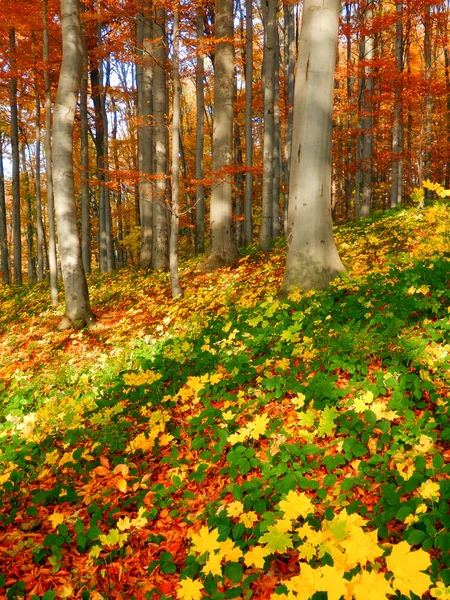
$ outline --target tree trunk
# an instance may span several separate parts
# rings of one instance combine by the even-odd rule
[[[195,222],[195,254],[205,253],[205,193],[203,181],[204,177],[204,166],[203,162],[204,146],[204,113],[205,109],[204,92],[204,51],[203,47],[204,29],[204,17],[203,13],[204,9],[200,2],[197,6],[196,26],[197,28],[197,57],[196,80],[196,154],[195,158],[196,172],[196,199]]]
[[[446,103],[446,112],[445,116],[447,141],[446,152],[445,177],[445,186],[448,190],[450,186],[450,51],[448,46],[445,46],[444,51],[445,75]]]
[[[153,140],[155,173],[156,177],[153,211],[152,267],[156,270],[169,269],[169,212],[167,206],[167,179],[168,153],[168,141],[166,116],[167,112],[167,86],[166,73],[167,51],[166,26],[166,11],[160,0],[157,0],[158,4],[155,8],[155,18],[153,22],[153,37],[155,41],[153,45],[154,62],[153,71],[153,113],[154,117]]]
[[[80,25],[79,4],[78,0],[61,0],[61,10],[63,54],[57,93],[54,109],[53,130],[54,139],[53,150],[54,180],[55,204],[62,272],[65,293],[66,309],[65,316],[59,325],[61,329],[72,326],[79,328],[92,325],[95,319],[90,307],[88,289],[82,261],[80,240],[78,236],[73,167],[73,127],[78,94],[81,82],[83,59]]]
[[[285,136],[284,159],[284,208],[283,212],[284,228],[284,235],[287,236],[287,221],[289,198],[289,185],[292,144],[293,110],[294,95],[295,51],[296,46],[295,41],[295,22],[294,5],[287,0],[283,4],[285,28],[285,58],[284,56],[286,78],[285,89],[285,107]]]
[[[42,212],[41,181],[41,104],[38,83],[39,78],[37,68],[34,66],[33,71],[34,79],[33,83],[35,95],[35,107],[36,112],[35,117],[36,136],[35,149],[35,160],[36,164],[35,175],[36,215],[37,236],[37,279],[39,283],[44,280],[44,232]],[[34,31],[31,32],[33,53],[33,60],[37,60],[35,49],[36,45],[36,40]]]
[[[403,112],[402,101],[403,85],[402,81],[403,73],[403,2],[396,2],[396,27],[395,50],[395,71],[394,94],[394,110],[392,149],[393,153],[392,170],[391,199],[391,208],[395,207],[401,204],[402,200],[402,182],[403,178],[402,174],[403,130]]]
[[[253,164],[253,153],[252,120],[253,112],[252,108],[253,98],[253,84],[252,80],[253,68],[253,15],[252,0],[246,0],[246,31],[245,54],[245,152],[246,158],[245,163],[246,167],[244,209],[244,225],[243,232],[244,240],[244,245],[251,245],[253,238],[253,174],[252,170]]]
[[[153,172],[152,131],[151,123],[152,99],[152,85],[153,69],[152,46],[151,7],[149,2],[145,2],[137,21],[137,35],[138,61],[137,67],[138,101],[138,165],[140,173],[139,188],[139,208],[141,232],[140,266],[145,269],[150,269],[152,258],[153,216],[153,189],[154,183],[149,179]]]
[[[22,258],[21,235],[20,187],[20,171],[18,117],[17,98],[17,72],[16,55],[15,32],[14,28],[10,28],[9,35],[10,69],[10,103],[11,125],[11,149],[12,171],[13,220],[14,282],[17,284],[22,285]]]
[[[364,217],[368,217],[371,211],[372,199],[372,146],[373,128],[372,117],[373,109],[372,105],[373,85],[372,72],[373,50],[374,46],[372,33],[364,34],[362,42],[364,67],[362,78],[363,82],[361,100],[362,115],[361,122],[362,133],[361,134],[361,180],[362,186],[359,216]],[[363,19],[364,29],[370,31],[372,24],[373,10],[370,2],[365,6]]]
[[[262,78],[263,88],[264,126],[263,149],[263,175],[262,198],[262,216],[260,230],[259,243],[261,250],[266,252],[270,250],[272,238],[273,216],[273,170],[274,164],[273,160],[274,144],[274,88],[275,66],[275,50],[276,38],[275,34],[276,20],[276,0],[262,0],[262,10],[264,26],[264,39],[263,72]]]
[[[327,288],[330,282],[344,270],[336,248],[333,236],[330,205],[331,195],[331,156],[333,95],[339,16],[341,4],[340,0],[329,0],[323,3],[321,10],[314,10],[318,0],[305,0],[299,47],[299,55],[295,86],[293,141],[290,182],[290,193],[288,223],[288,246],[286,267],[280,295],[285,296],[294,286],[304,290]]]
[[[31,192],[30,179],[27,166],[25,147],[25,142],[23,142],[21,146],[22,166],[22,182],[23,194],[26,204],[27,215],[26,224],[27,259],[27,274],[28,282],[32,283],[36,281],[36,277],[35,260],[33,248],[34,229],[33,224],[32,197]]]
[[[272,238],[277,238],[280,234],[281,229],[280,220],[280,190],[281,168],[281,124],[279,79],[280,71],[280,55],[277,11],[275,17],[275,60],[274,83],[274,134],[273,157],[273,171],[272,194]]]
[[[423,43],[425,67],[425,96],[424,100],[425,108],[424,112],[425,128],[425,148],[423,164],[424,179],[431,179],[431,159],[432,139],[433,97],[431,88],[432,64],[432,41],[431,37],[432,29],[430,5],[425,5],[423,9],[423,14],[424,36]],[[425,192],[428,199],[431,199],[432,193],[428,188]]]
[[[52,130],[51,107],[52,109],[50,78],[48,60],[49,62],[49,38],[48,19],[47,0],[43,0],[42,5],[43,27],[43,49],[44,71],[45,99],[45,147],[46,169],[47,206],[49,229],[49,246],[48,250],[49,260],[50,284],[52,306],[56,306],[58,302],[57,271],[56,240],[55,220],[54,213],[53,179],[52,148],[51,140]]]
[[[175,298],[182,295],[182,291],[179,280],[178,263],[179,214],[179,150],[180,94],[179,67],[179,6],[177,3],[174,7],[173,32],[173,105],[172,128],[172,195],[170,245],[170,272],[172,293],[172,297]]]
[[[91,273],[91,232],[90,209],[90,192],[89,169],[89,137],[88,114],[88,60],[85,31],[82,29],[83,63],[84,61],[81,81],[80,98],[80,131],[81,177],[81,229],[82,251],[83,266],[86,274]],[[81,6],[83,10],[86,10],[84,2]]]
[[[212,186],[210,219],[211,225],[211,243],[210,254],[205,269],[212,269],[221,266],[235,264],[238,255],[233,230],[232,177],[230,170],[232,163],[234,74],[234,53],[233,38],[234,34],[233,17],[233,0],[216,0],[215,5],[216,10],[215,35],[216,41],[214,63],[215,74],[214,81],[214,112],[212,154],[212,165],[214,181]]]
[[[10,284],[9,254],[8,250],[7,233],[6,203],[5,184],[3,161],[3,136],[0,134],[0,275],[4,284]]]

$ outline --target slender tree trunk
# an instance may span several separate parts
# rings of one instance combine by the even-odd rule
[[[23,193],[26,204],[27,215],[26,226],[27,258],[27,274],[28,282],[31,283],[36,281],[36,275],[34,251],[34,246],[33,242],[34,234],[33,220],[32,201],[32,197],[29,174],[26,160],[25,143],[23,142],[21,146],[22,168],[22,183]]]
[[[425,108],[425,113],[424,117],[425,123],[425,147],[423,163],[424,179],[431,179],[431,160],[432,138],[433,97],[431,87],[432,63],[432,41],[431,36],[432,30],[430,4],[425,4],[423,11],[424,36],[423,43],[425,67],[425,96],[424,100]],[[426,189],[426,196],[431,200],[431,191]]]
[[[21,234],[20,193],[20,173],[19,142],[18,119],[17,96],[17,73],[16,54],[15,31],[12,27],[9,32],[10,67],[11,71],[9,86],[10,94],[11,136],[12,183],[13,207],[13,240],[14,262],[14,283],[22,285],[22,257]]]
[[[261,250],[268,252],[271,246],[273,221],[273,170],[274,164],[273,160],[274,144],[274,88],[275,66],[275,50],[276,38],[275,34],[276,20],[276,0],[262,0],[262,10],[264,25],[264,40],[263,73],[262,79],[263,85],[264,126],[263,149],[263,176],[262,199],[262,216],[260,230],[259,243]]]
[[[448,46],[445,46],[444,51],[445,73],[446,95],[446,113],[445,117],[447,142],[446,148],[445,183],[446,189],[449,189],[450,185],[450,50]]]
[[[352,182],[351,165],[354,158],[353,154],[354,150],[354,146],[349,135],[347,146],[345,168],[345,218],[349,220],[352,201]],[[354,79],[351,74],[353,65],[352,48],[352,38],[349,28],[346,39],[347,78],[346,83],[347,101],[349,108],[352,104],[353,100],[353,85]],[[348,0],[345,5],[346,15],[346,23],[348,28],[351,22],[351,7]],[[346,124],[348,134],[352,129],[353,115],[348,110],[347,120]]]
[[[167,52],[166,25],[166,10],[161,0],[157,0],[158,4],[155,7],[155,18],[153,22],[154,31],[153,36],[155,41],[153,47],[154,60],[153,75],[153,107],[154,121],[153,136],[154,160],[156,180],[153,210],[153,233],[152,256],[152,266],[154,270],[169,269],[169,212],[167,206],[168,133],[166,120],[167,110],[167,85],[166,74]]]
[[[58,305],[57,268],[56,239],[54,208],[53,183],[52,146],[51,140],[52,130],[52,121],[51,117],[52,107],[49,65],[49,34],[48,17],[47,0],[42,0],[43,32],[43,49],[44,71],[45,99],[45,146],[46,168],[47,205],[49,234],[49,245],[48,249],[50,280],[51,301],[53,306]]]
[[[204,113],[205,109],[204,92],[204,51],[203,47],[204,33],[204,17],[203,13],[204,9],[201,3],[198,3],[196,11],[197,45],[196,91],[196,154],[195,158],[196,172],[196,199],[195,222],[195,253],[200,254],[205,252],[205,193],[203,181],[204,177],[204,165],[203,161],[204,147]]]
[[[295,41],[295,10],[294,5],[288,0],[283,3],[285,27],[285,70],[286,76],[285,91],[286,99],[285,104],[286,108],[285,115],[285,134],[284,163],[284,212],[283,216],[284,224],[284,234],[286,237],[287,233],[289,194],[289,185],[292,144],[293,110],[294,95],[295,51],[296,46]]]
[[[111,202],[111,196],[109,184],[110,177],[109,166],[109,126],[106,107],[106,100],[108,91],[111,85],[111,65],[109,56],[105,59],[106,67],[106,72],[104,76],[103,71],[103,61],[101,61],[101,67],[100,71],[102,83],[104,80],[104,89],[101,95],[101,103],[102,117],[104,124],[104,146],[105,154],[104,158],[105,172],[105,189],[104,193],[105,203],[105,241],[106,249],[107,271],[110,272],[115,269],[114,243],[112,227]],[[101,30],[99,35],[101,36]]]
[[[366,217],[370,215],[372,202],[372,146],[373,130],[372,115],[373,109],[372,105],[373,85],[372,72],[373,50],[373,37],[371,32],[363,36],[363,58],[364,62],[363,73],[363,80],[361,104],[362,105],[361,134],[361,153],[362,195],[359,216]],[[363,20],[365,30],[370,29],[372,25],[373,10],[370,1],[365,7]]]
[[[403,2],[396,2],[396,27],[395,50],[395,69],[396,73],[394,85],[394,110],[392,148],[393,152],[392,171],[391,198],[391,207],[395,207],[401,204],[402,200],[402,187],[403,177],[402,173],[403,131],[403,114],[402,99],[403,85],[402,81],[403,71]]]
[[[81,230],[83,266],[86,274],[91,274],[91,231],[90,208],[90,192],[89,169],[89,137],[88,114],[88,66],[87,43],[84,29],[82,29],[82,35],[83,57],[84,61],[81,81],[80,98],[80,139],[81,161]],[[83,10],[87,10],[83,2],[81,6]]]
[[[244,239],[244,245],[251,245],[253,238],[253,174],[252,170],[253,164],[253,143],[252,120],[253,112],[252,108],[253,98],[253,84],[252,80],[253,70],[253,13],[252,0],[246,0],[246,31],[245,54],[245,157],[246,170],[245,183],[244,214],[244,227],[243,231]]]
[[[172,195],[170,245],[170,272],[172,292],[173,298],[182,295],[182,290],[180,285],[178,267],[178,248],[179,226],[179,150],[180,94],[179,67],[179,7],[178,2],[174,7],[173,30],[173,105],[172,128]]]
[[[272,197],[272,202],[273,206],[272,211],[272,237],[275,238],[279,236],[281,231],[280,216],[280,190],[281,168],[281,124],[279,80],[280,70],[280,42],[279,37],[277,11],[275,17],[275,60],[274,83],[274,134],[273,157],[273,174]]]
[[[341,0],[328,0],[320,10],[313,10],[317,0],[305,0],[299,46],[299,54],[295,86],[293,144],[290,183],[290,193],[288,223],[288,246],[286,267],[280,295],[285,296],[294,286],[304,290],[327,288],[330,282],[344,270],[336,248],[333,236],[330,205],[331,197],[331,167],[332,115],[334,88],[334,81],[339,19]]]
[[[35,95],[35,107],[36,112],[35,117],[36,136],[35,149],[35,157],[36,165],[34,183],[35,181],[36,209],[37,257],[37,279],[39,283],[44,280],[44,232],[42,212],[41,181],[41,104],[38,83],[39,78],[36,66],[33,69],[33,75],[34,79],[33,83]],[[31,32],[32,43],[33,61],[37,60],[35,49],[36,43],[35,31]]]
[[[119,176],[117,190],[115,194],[116,202],[117,224],[117,263],[116,268],[123,268],[125,265],[125,257],[123,244],[122,244],[124,235],[122,205],[122,181]],[[118,107],[115,100],[111,99],[112,103],[113,122],[112,135],[112,152],[114,164],[114,168],[117,174],[120,168],[119,153],[118,126]]]
[[[3,162],[3,135],[0,134],[0,275],[4,284],[10,284],[10,279],[9,256],[7,234],[6,196],[5,191],[5,182]]]
[[[153,172],[152,131],[151,123],[152,115],[152,86],[153,68],[152,45],[151,6],[149,2],[145,2],[139,16],[137,26],[138,56],[137,71],[138,93],[138,115],[139,119],[138,130],[138,164],[140,173],[139,188],[139,207],[141,230],[140,266],[145,269],[149,269],[152,261],[153,213],[153,183],[150,178]]]
[[[82,261],[81,248],[77,226],[73,166],[73,127],[78,94],[81,82],[83,59],[80,25],[79,4],[78,0],[61,0],[61,8],[63,55],[57,94],[54,109],[53,132],[54,136],[53,155],[55,204],[62,272],[65,293],[66,309],[65,316],[59,325],[60,329],[71,327],[81,328],[92,324],[95,318],[91,310],[86,279]]]

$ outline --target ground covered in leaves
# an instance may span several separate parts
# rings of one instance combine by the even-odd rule
[[[248,249],[237,267],[203,275],[196,260],[182,264],[183,300],[171,301],[169,276],[130,271],[90,279],[91,298],[100,323],[95,331],[56,332],[61,312],[50,308],[46,286],[0,290],[0,598],[160,599],[295,598],[376,600],[393,597],[450,597],[450,428],[449,417],[450,359],[450,206],[442,202],[423,210],[403,210],[336,230],[339,251],[349,272],[327,291],[305,294],[295,290],[286,301],[276,300],[286,253],[281,242],[269,256]]]

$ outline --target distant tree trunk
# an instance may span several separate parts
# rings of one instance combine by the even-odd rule
[[[289,195],[289,185],[292,144],[293,111],[294,93],[295,52],[295,10],[294,5],[289,0],[285,0],[283,5],[285,28],[285,47],[284,52],[286,81],[285,86],[285,104],[286,108],[285,113],[285,136],[284,159],[284,212],[283,216],[284,224],[284,235],[287,236],[287,231]]]
[[[14,283],[22,285],[22,261],[21,228],[20,193],[20,171],[18,117],[17,98],[17,72],[16,55],[15,32],[14,28],[10,28],[9,35],[10,69],[11,69],[10,82],[10,103],[11,125],[11,149],[12,171],[13,220],[13,240],[14,262]]]
[[[91,325],[95,319],[90,307],[88,289],[82,261],[81,248],[77,226],[73,166],[73,127],[78,94],[81,82],[83,55],[81,40],[79,5],[78,0],[61,0],[62,39],[63,45],[62,63],[54,109],[53,132],[54,136],[53,153],[55,204],[62,272],[65,293],[66,309],[65,316],[59,325],[60,329],[71,327],[80,328]]]
[[[431,159],[432,139],[433,97],[431,87],[432,65],[432,41],[431,36],[432,32],[431,13],[430,4],[425,4],[423,10],[423,17],[424,33],[423,44],[425,67],[425,96],[424,100],[425,140],[425,148],[423,162],[423,169],[424,179],[431,179]],[[430,190],[426,190],[426,196],[430,199],[432,194]]]
[[[372,117],[373,109],[372,105],[373,85],[372,72],[373,50],[373,35],[370,33],[364,35],[362,41],[364,66],[362,78],[363,82],[361,98],[361,106],[362,110],[361,127],[362,131],[361,136],[361,176],[362,189],[359,216],[366,217],[370,215],[372,203],[372,148],[373,128]],[[371,29],[372,25],[373,10],[370,2],[365,5],[363,20],[365,30]]]
[[[56,242],[55,217],[53,189],[53,174],[51,137],[52,133],[52,121],[51,116],[52,108],[50,78],[49,67],[49,36],[48,19],[47,0],[43,0],[42,5],[43,27],[43,49],[44,71],[45,99],[45,147],[46,169],[47,206],[49,230],[49,246],[48,251],[49,261],[50,283],[51,299],[53,307],[58,304],[57,269]]]
[[[393,126],[392,149],[393,153],[392,170],[391,199],[391,208],[401,205],[402,197],[403,166],[402,162],[403,142],[403,114],[402,99],[403,85],[402,81],[403,73],[403,2],[396,2],[396,26],[395,49],[395,70],[396,72],[394,86],[394,115]]]
[[[36,281],[36,274],[34,252],[33,253],[34,246],[33,242],[34,234],[33,220],[32,199],[30,181],[26,160],[25,143],[21,144],[22,168],[22,183],[23,193],[26,204],[27,215],[26,224],[27,257],[27,272],[28,282],[31,283]]]
[[[117,191],[115,194],[116,201],[117,221],[117,229],[118,233],[117,238],[117,268],[123,268],[125,265],[125,257],[124,248],[122,243],[124,235],[122,208],[122,182],[119,176]],[[113,118],[112,139],[112,151],[115,171],[118,173],[120,168],[119,153],[118,126],[118,108],[115,100],[111,97]]]
[[[179,7],[178,2],[174,7],[173,30],[173,103],[172,130],[172,195],[170,245],[170,270],[172,293],[173,298],[182,295],[182,290],[180,285],[178,267],[178,249],[179,227],[179,150],[180,94],[179,67]]]
[[[272,237],[275,238],[279,236],[281,231],[280,214],[280,191],[281,169],[281,124],[280,101],[280,87],[279,83],[280,71],[280,42],[278,28],[278,19],[276,12],[275,31],[275,61],[274,84],[274,136],[273,159],[273,174],[272,197],[273,208],[272,211],[273,216],[272,223]]]
[[[166,10],[161,0],[157,0],[158,4],[155,7],[155,18],[153,22],[154,29],[153,34],[154,41],[153,48],[154,59],[153,74],[153,111],[154,119],[153,138],[154,160],[156,180],[153,210],[153,233],[152,256],[152,266],[154,270],[169,269],[169,212],[167,206],[168,135],[166,118],[167,112],[167,85],[166,74],[167,52],[166,25]]]
[[[91,231],[90,208],[90,192],[89,169],[89,137],[88,114],[88,61],[85,30],[82,30],[82,35],[83,57],[84,61],[82,73],[80,95],[80,139],[81,161],[81,229],[82,251],[83,266],[86,274],[91,273]],[[84,2],[81,6],[83,10],[86,10]]]
[[[0,133],[0,272],[3,284],[10,284],[9,254],[8,250],[7,231],[6,200],[4,171],[3,162],[3,137]]]
[[[262,199],[262,213],[259,242],[261,250],[268,252],[271,246],[273,222],[273,193],[274,163],[273,159],[274,151],[274,91],[275,85],[274,80],[275,76],[276,12],[276,0],[262,0],[262,10],[264,26],[264,39],[263,72],[262,80],[263,84],[264,127],[263,148],[263,176]]]
[[[36,126],[35,159],[36,163],[35,174],[36,215],[37,259],[37,279],[39,283],[44,280],[44,230],[42,212],[41,181],[41,104],[38,83],[39,77],[37,69],[35,65],[33,72],[34,79],[33,84],[35,96],[35,128]],[[37,60],[35,49],[36,47],[36,39],[34,31],[31,32],[33,55],[33,61]]]
[[[234,34],[233,17],[233,0],[215,0],[215,36],[216,40],[214,60],[215,75],[214,80],[214,111],[212,153],[212,165],[214,181],[212,186],[210,219],[211,223],[211,241],[210,254],[205,269],[211,269],[235,263],[238,255],[233,230],[232,177],[230,170],[232,163],[233,117],[234,77],[234,53],[233,38]]]
[[[244,240],[244,245],[251,245],[253,238],[253,174],[252,170],[253,164],[253,144],[252,119],[253,113],[252,109],[253,97],[252,81],[253,69],[253,15],[252,0],[246,0],[246,31],[245,54],[245,152],[246,158],[245,163],[246,167],[244,209],[244,226],[243,230]]]
[[[138,165],[140,173],[139,188],[139,209],[141,229],[141,239],[140,266],[145,269],[149,269],[152,261],[153,210],[153,189],[154,183],[149,179],[153,172],[152,131],[151,123],[152,115],[152,86],[153,68],[152,45],[151,9],[150,2],[145,2],[137,21],[137,44],[139,60],[137,64],[138,100]]]
[[[205,252],[205,191],[203,182],[204,176],[204,166],[203,162],[204,146],[204,113],[205,109],[204,92],[204,51],[203,47],[204,29],[204,17],[203,13],[204,9],[201,3],[198,3],[196,11],[197,43],[196,93],[196,155],[195,159],[196,169],[196,199],[195,222],[195,253],[200,254]]]
[[[316,0],[304,0],[304,6],[299,45],[299,54],[295,86],[294,110],[293,147],[291,167],[288,225],[288,246],[286,267],[280,295],[285,296],[294,286],[304,290],[327,288],[330,282],[344,270],[334,242],[331,217],[331,165],[332,115],[334,88],[334,78],[338,33],[339,16],[341,5],[340,0],[330,0],[319,10],[314,10]]]
[[[345,217],[349,220],[352,201],[352,180],[351,165],[354,159],[353,153],[354,151],[354,146],[349,137],[347,144],[347,148],[345,160]],[[349,27],[346,36],[346,58],[347,64],[346,97],[348,106],[351,106],[353,98],[353,85],[354,79],[351,74],[353,62],[352,51],[352,36]],[[349,0],[345,3],[346,23],[348,27],[351,24],[351,6]],[[353,116],[349,109],[347,116],[346,125],[348,134],[351,131]]]

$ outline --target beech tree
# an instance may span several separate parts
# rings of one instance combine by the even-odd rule
[[[330,282],[344,270],[334,242],[331,217],[331,163],[333,95],[339,19],[341,0],[326,0],[318,5],[318,0],[305,0],[299,43],[299,53],[295,84],[292,153],[289,190],[288,231],[287,235],[288,245],[286,266],[280,294],[284,297],[294,286],[304,290],[327,288]]]
[[[71,327],[80,328],[93,325],[95,318],[91,310],[85,272],[83,267],[77,221],[75,198],[73,166],[73,129],[78,93],[80,88],[83,62],[79,7],[79,0],[61,0],[62,42],[62,61],[57,93],[54,107],[53,128],[53,166],[55,209],[66,307],[65,316],[59,324],[60,330]]]
[[[215,33],[216,42],[214,60],[214,116],[212,148],[212,165],[214,181],[212,186],[210,215],[211,227],[211,240],[210,255],[206,264],[206,268],[214,268],[220,266],[233,264],[237,258],[237,248],[233,232],[232,189],[232,176],[230,171],[232,152],[233,126],[233,101],[234,91],[233,0],[216,0],[215,6],[216,10]]]

